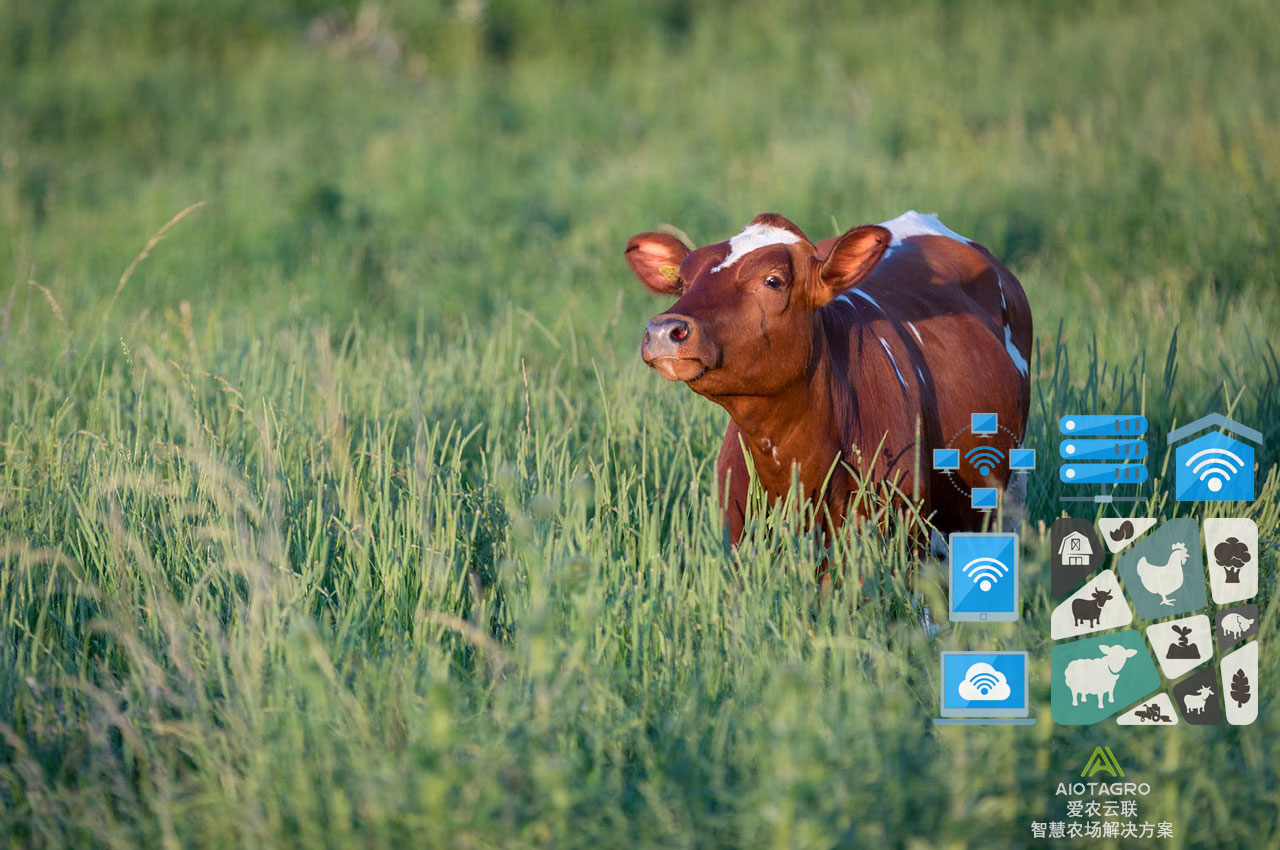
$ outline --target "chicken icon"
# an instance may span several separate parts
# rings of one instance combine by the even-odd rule
[[[1169,556],[1164,564],[1154,564],[1144,556],[1137,563],[1136,570],[1142,584],[1148,591],[1161,597],[1161,605],[1174,605],[1175,601],[1169,596],[1182,586],[1184,581],[1183,568],[1189,557],[1187,546],[1184,542],[1174,542]]]

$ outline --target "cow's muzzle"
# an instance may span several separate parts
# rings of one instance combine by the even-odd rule
[[[647,324],[642,346],[642,359],[668,380],[690,381],[699,377],[707,370],[707,365],[696,353],[696,326],[689,320],[681,316],[666,314],[656,317]]]

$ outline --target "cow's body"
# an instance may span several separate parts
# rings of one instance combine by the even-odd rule
[[[1030,309],[1020,284],[987,250],[955,234],[933,218],[912,212],[879,226],[861,228],[815,246],[789,236],[795,226],[778,217],[762,216],[734,241],[698,249],[682,260],[679,274],[691,276],[683,296],[668,314],[654,318],[660,331],[674,320],[690,329],[673,343],[654,345],[646,334],[645,360],[726,408],[731,417],[717,466],[726,524],[735,541],[742,533],[749,475],[740,446],[746,445],[761,485],[774,500],[788,491],[794,466],[806,496],[824,502],[836,527],[843,522],[859,477],[898,488],[901,501],[914,503],[942,532],[979,527],[981,515],[970,508],[968,487],[1006,487],[1008,466],[999,464],[985,477],[964,463],[957,474],[964,486],[931,468],[933,448],[992,445],[1004,454],[1022,441],[1029,405]],[[775,358],[783,375],[775,380],[755,364],[731,363],[731,344],[744,334],[751,336],[751,360]],[[967,432],[971,413],[995,412],[1003,429],[995,436],[978,438]],[[786,302],[776,306],[769,291],[751,289],[760,274],[772,281],[788,274]],[[718,328],[716,296],[732,302],[736,320]],[[725,379],[750,366],[755,381],[730,381]],[[715,344],[687,341],[695,334],[718,335]],[[685,360],[703,367],[700,374],[686,378]],[[753,309],[759,311],[758,331],[749,326]],[[696,349],[690,357],[681,356],[682,348]]]

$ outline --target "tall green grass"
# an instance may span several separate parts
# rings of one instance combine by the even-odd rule
[[[1152,418],[1152,508],[1172,513],[1166,431],[1216,409],[1264,431],[1258,502],[1264,642],[1275,632],[1275,546],[1280,525],[1278,299],[1277,11],[1245,1],[1210,16],[1191,4],[856,7],[606,2],[547,13],[539,4],[388,4],[334,11],[313,3],[134,2],[1,5],[0,264],[12,277],[0,294],[0,833],[12,847],[419,846],[1031,846],[1029,822],[1061,818],[1056,783],[1074,778],[1095,744],[1110,744],[1130,776],[1154,786],[1142,816],[1175,822],[1174,847],[1269,847],[1277,828],[1275,653],[1264,651],[1259,723],[1247,728],[1059,729],[1048,718],[1048,524],[1057,513],[1056,420],[1063,411],[1137,409]],[[646,371],[635,354],[642,322],[667,305],[645,297],[619,258],[627,236],[669,220],[702,242],[725,237],[765,208],[785,213],[818,237],[912,207],[932,211],[1003,256],[1025,284],[1038,322],[1030,442],[1042,464],[1031,478],[1021,623],[922,630],[912,606],[945,611],[938,565],[917,565],[901,528],[848,530],[831,557],[848,580],[825,596],[814,585],[817,547],[780,513],[760,517],[735,556],[726,547],[711,494],[724,413]],[[1033,656],[1036,727],[936,729],[938,651],[947,648],[1027,648]],[[204,200],[150,244],[165,221]]]

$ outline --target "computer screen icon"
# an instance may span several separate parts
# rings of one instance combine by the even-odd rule
[[[941,697],[940,718],[935,718],[935,724],[1031,724],[1035,722],[1029,715],[1029,657],[1026,651],[942,651],[941,656]]]
[[[960,453],[958,449],[933,449],[933,456],[932,465],[935,470],[958,470],[960,467]]]
[[[1014,448],[1009,451],[1009,467],[1011,471],[1020,470],[1034,470],[1035,466],[1035,449]]]
[[[971,507],[975,510],[987,511],[994,510],[998,507],[999,499],[999,490],[995,488],[976,487],[971,490]]]
[[[976,436],[983,436],[992,435],[998,432],[999,428],[998,421],[998,415],[995,413],[971,413],[970,432]]]
[[[1018,567],[1018,542],[1016,533],[984,533],[959,532],[949,535],[950,620],[954,622],[971,621],[1015,621],[1019,618]]]

